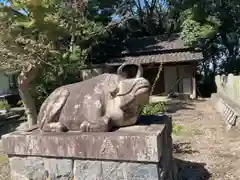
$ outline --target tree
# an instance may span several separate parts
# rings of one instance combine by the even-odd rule
[[[131,14],[132,18],[131,19],[126,26],[128,27],[128,29],[132,31],[133,35],[138,36],[136,37],[143,36],[147,36],[164,34],[172,32],[175,30],[175,25],[171,18],[168,15],[168,9],[164,6],[166,5],[164,1],[154,0],[146,0],[142,1],[138,0],[130,0],[125,2],[121,12],[123,14]]]
[[[181,34],[186,43],[190,45],[200,47],[203,51],[205,58],[204,67],[209,66],[206,64],[213,64],[212,70],[214,74],[220,72],[232,72],[240,70],[237,65],[239,62],[238,52],[239,50],[239,33],[240,23],[239,18],[240,12],[239,5],[240,7],[240,2],[236,0],[224,1],[219,0],[215,1],[211,0],[202,0],[198,1],[194,0],[189,1],[185,1],[167,0],[172,10],[176,15],[175,17],[182,17],[179,20],[181,24]]]
[[[99,32],[102,26],[86,19],[83,13],[88,2],[77,3],[77,4],[57,0],[51,1],[45,0],[41,1],[37,0],[27,1],[29,0],[19,1],[9,1],[10,6],[7,6],[1,3],[0,12],[1,12],[0,16],[1,20],[0,25],[0,37],[1,41],[0,48],[2,58],[0,66],[7,69],[20,70],[21,72],[18,77],[18,84],[19,90],[26,112],[28,121],[30,126],[37,123],[37,113],[35,103],[31,93],[34,93],[35,87],[31,86],[38,75],[39,68],[51,66],[52,70],[57,69],[63,70],[57,73],[61,74],[66,69],[76,69],[76,67],[80,67],[85,63],[86,59],[87,48],[81,48],[85,44],[89,44],[92,40],[90,35]],[[57,64],[62,64],[58,66]]]
[[[98,1],[72,1],[66,0],[62,1],[56,0],[25,0],[21,1],[17,0],[9,0],[9,5],[1,4],[0,9],[0,40],[1,38],[0,49],[2,59],[0,66],[10,70],[16,70],[21,71],[18,77],[18,84],[19,90],[26,112],[28,121],[30,126],[37,123],[37,111],[33,96],[36,98],[36,91],[45,95],[40,99],[40,103],[55,88],[66,83],[66,80],[69,80],[69,75],[74,76],[70,81],[75,78],[81,67],[92,63],[91,55],[93,46],[98,43],[99,37],[106,36],[109,30],[117,24],[110,22],[110,14],[117,11],[118,0],[109,2],[104,0]],[[51,87],[48,86],[51,82]]]

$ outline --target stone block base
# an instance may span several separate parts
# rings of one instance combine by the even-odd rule
[[[52,179],[67,180],[73,179],[80,180],[160,180],[164,179],[164,169],[161,168],[159,164],[155,163],[148,163],[126,162],[105,161],[83,160],[59,159],[48,158],[32,157],[11,157],[10,161],[12,172],[12,180],[27,180],[31,179],[42,180]]]
[[[29,132],[16,132],[3,136],[3,146],[5,151],[8,155],[10,164],[12,180],[45,180],[49,179],[54,180],[141,180],[176,180],[176,171],[172,157],[171,120],[168,116],[142,116],[137,125],[129,127],[121,128],[113,132],[97,133],[81,133],[77,132],[61,133],[43,133],[36,130]]]

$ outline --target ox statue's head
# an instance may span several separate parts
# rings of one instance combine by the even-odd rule
[[[113,109],[111,116],[114,125],[119,126],[123,126],[135,124],[139,115],[139,113],[141,106],[148,103],[149,101],[150,84],[148,80],[143,77],[143,69],[140,65],[134,64],[138,69],[135,77],[131,78],[125,78],[121,79],[114,89],[109,93],[111,93],[113,98],[113,102],[115,102],[111,105],[115,107],[111,108],[112,109]],[[117,74],[120,76],[124,76],[123,68],[129,64],[124,64],[118,68]],[[115,112],[114,109],[119,109]]]

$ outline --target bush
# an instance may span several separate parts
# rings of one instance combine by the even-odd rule
[[[10,108],[10,106],[6,100],[0,100],[0,110],[9,110]]]
[[[141,115],[153,115],[165,112],[166,108],[165,110],[165,106],[163,102],[159,102],[157,103],[150,103],[143,106],[141,110]]]
[[[163,102],[160,102],[156,103],[150,103],[143,106],[141,110],[141,115],[154,115],[165,112],[166,111],[165,104]],[[174,122],[172,122],[172,132],[175,136],[176,135],[182,131],[183,131],[183,126],[179,125]]]

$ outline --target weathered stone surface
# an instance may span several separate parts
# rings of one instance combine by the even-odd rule
[[[176,171],[172,156],[172,143],[171,134],[172,126],[171,119],[167,116],[142,116],[139,120],[138,124],[134,126],[121,128],[113,132],[101,133],[45,133],[39,136],[38,131],[23,133],[17,132],[3,136],[3,147],[10,158],[11,175],[13,180],[45,180],[49,177],[55,180],[62,180],[75,178],[75,180],[176,180]]]
[[[154,163],[155,164],[134,163],[130,162],[110,162],[92,161],[80,160],[76,160],[74,163],[74,174],[76,179],[81,180],[135,180],[159,180],[159,172],[158,164]]]
[[[68,159],[52,159],[37,157],[10,157],[9,160],[11,171],[11,176],[12,180],[30,180],[28,179],[37,180],[46,180],[48,177],[52,180],[67,180],[74,176],[73,175],[72,171],[73,161]]]
[[[119,67],[117,74],[103,74],[87,80],[72,84],[69,84],[58,88],[52,92],[42,105],[39,112],[38,119],[41,130],[45,132],[63,132],[70,131],[93,132],[106,132],[111,130],[116,127],[121,127],[135,124],[138,118],[141,106],[149,102],[150,82],[143,77],[143,68],[139,65],[134,65],[138,67],[138,71],[135,78],[126,78],[122,69],[128,64],[124,64]]]
[[[220,76],[220,75],[215,76],[215,83],[217,87],[217,93],[222,95],[226,97],[230,100],[232,101],[239,106],[240,104],[239,98],[240,98],[239,94],[240,92],[240,76],[236,76],[232,74],[224,75],[224,74]]]
[[[92,159],[122,160],[136,161],[159,162],[162,152],[164,146],[162,141],[166,138],[161,136],[170,136],[171,130],[166,126],[165,121],[168,121],[168,117],[164,116],[160,117],[156,116],[155,120],[164,124],[153,124],[145,125],[141,124],[141,119],[139,125],[122,128],[114,132],[84,133],[71,132],[63,133],[40,133],[39,131],[27,132],[16,132],[3,136],[3,148],[7,154],[21,155],[40,156],[60,157]],[[148,123],[151,122],[151,118],[141,118]],[[167,134],[165,134],[164,129],[166,129]]]
[[[72,166],[72,160],[63,160],[35,157],[29,157],[25,158],[21,157],[11,157],[10,160],[10,165],[12,169],[11,176],[13,180],[45,180],[49,178],[52,180],[71,180],[74,178],[77,180],[172,180],[166,176],[167,169],[164,169],[160,167],[159,163],[148,163],[126,162],[103,161],[85,160],[74,160],[74,166]]]

